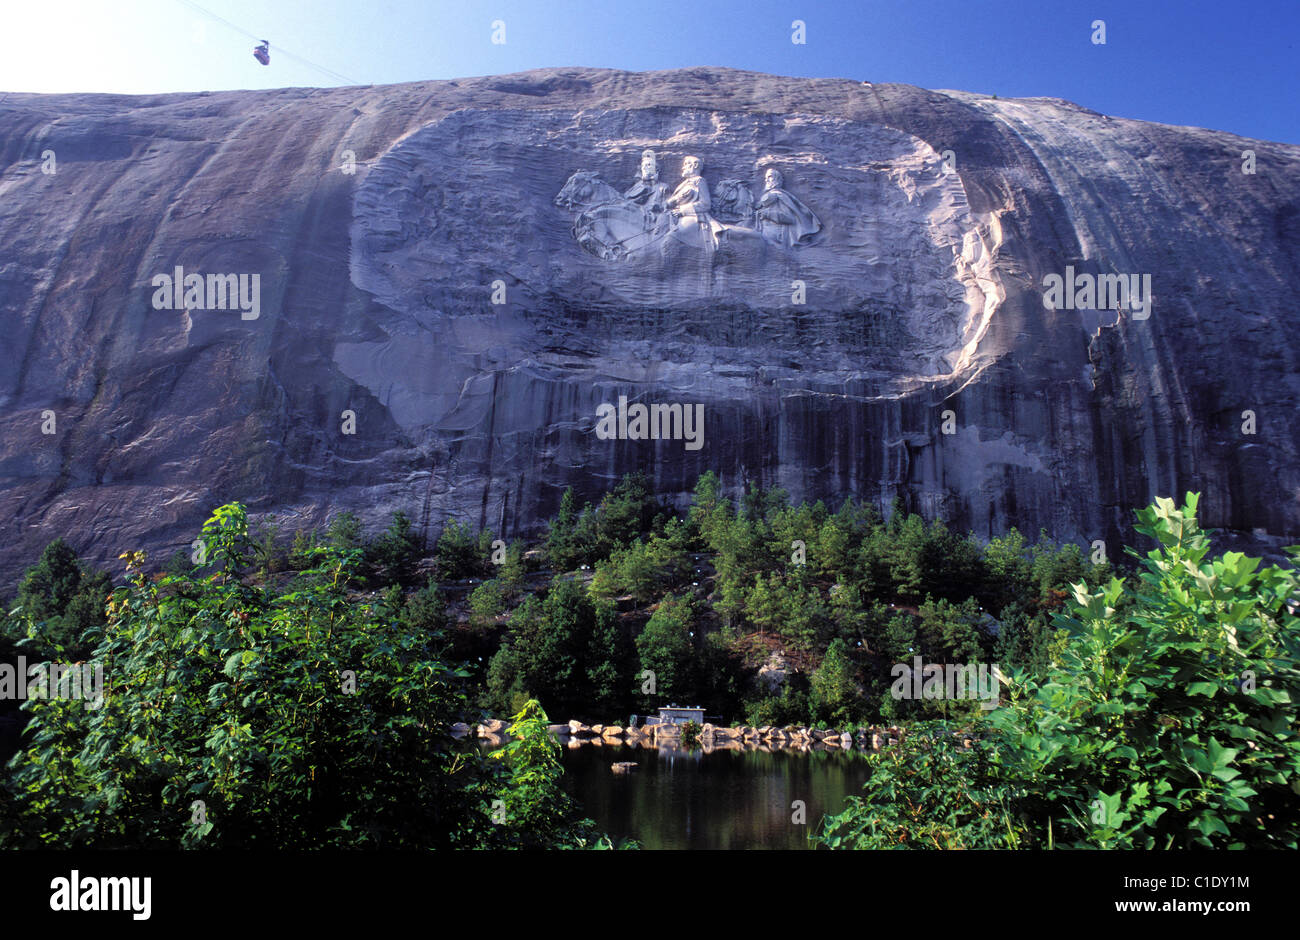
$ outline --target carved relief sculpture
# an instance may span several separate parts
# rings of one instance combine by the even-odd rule
[[[556,205],[574,213],[573,237],[585,250],[604,260],[619,260],[664,245],[666,239],[711,253],[723,240],[755,241],[760,237],[769,244],[790,250],[811,243],[824,227],[812,210],[785,190],[782,172],[770,167],[765,174],[763,192],[756,203],[745,180],[727,178],[719,184],[717,202],[711,196],[700,158],[690,155],[683,159],[682,180],[668,196],[668,185],[659,181],[656,156],[652,150],[644,150],[638,179],[622,195],[589,169],[575,172],[554,199]]]

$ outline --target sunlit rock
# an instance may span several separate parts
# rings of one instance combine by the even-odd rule
[[[129,547],[162,556],[187,547],[214,506],[231,498],[305,528],[347,508],[378,529],[400,508],[431,538],[450,514],[510,537],[538,533],[567,485],[591,499],[636,468],[679,504],[710,468],[734,489],[748,479],[783,487],[797,500],[858,495],[886,509],[893,501],[986,538],[1012,526],[1118,550],[1135,506],[1189,489],[1203,491],[1203,524],[1271,546],[1300,534],[1300,449],[1295,430],[1300,330],[1300,148],[1204,130],[1107,118],[1070,103],[700,68],[639,74],[580,68],[393,86],[145,96],[8,94],[0,104],[0,293],[10,354],[0,360],[0,516],[7,524],[0,569],[9,582],[57,535],[101,566]],[[703,446],[689,450],[679,438],[600,440],[594,432],[598,407],[619,401],[702,405]],[[1043,279],[1069,270],[1088,276],[1150,275],[1151,311],[1047,309]],[[154,279],[178,270],[259,283],[258,308],[207,303],[156,308]],[[45,149],[58,154],[57,176],[39,171]],[[1242,151],[1254,152],[1257,172],[1242,173]]]

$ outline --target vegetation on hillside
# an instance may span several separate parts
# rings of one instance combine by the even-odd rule
[[[1209,539],[1196,522],[1197,496],[1189,493],[1182,507],[1165,498],[1138,513],[1137,530],[1157,543],[1141,560],[1136,576],[1073,586],[1070,601],[1056,620],[1067,636],[1042,673],[1012,668],[1006,681],[1010,701],[975,721],[975,747],[964,749],[945,726],[921,726],[899,747],[878,755],[862,798],[852,798],[844,812],[826,821],[820,837],[830,847],[1043,848],[1296,848],[1300,837],[1300,739],[1295,726],[1295,704],[1300,695],[1300,581],[1293,567],[1268,566],[1234,551],[1212,559]]]
[[[221,507],[203,528],[206,559],[189,574],[145,576],[141,552],[126,553],[127,578],[107,601],[106,622],[90,626],[80,641],[93,648],[87,664],[102,668],[106,686],[100,708],[69,698],[32,698],[22,749],[9,765],[0,817],[0,845],[11,847],[195,848],[455,847],[584,847],[610,844],[582,819],[558,785],[558,746],[546,733],[544,711],[527,701],[514,721],[520,739],[489,757],[452,727],[482,717],[467,700],[467,671],[443,658],[438,608],[424,591],[404,600],[400,589],[369,600],[357,597],[367,553],[344,538],[307,549],[304,568],[279,587],[248,576],[256,553],[242,506]],[[41,633],[30,603],[8,618],[9,632]],[[51,621],[63,625],[68,612],[52,612]]]
[[[355,516],[341,512],[324,532],[297,532],[286,545],[272,522],[251,530],[241,505],[220,507],[195,547],[150,576],[142,553],[128,552],[123,583],[85,568],[62,540],[51,544],[24,578],[0,625],[0,659],[82,661],[105,669],[105,705],[41,698],[23,705],[21,742],[0,787],[0,846],[608,847],[558,785],[560,766],[548,719],[617,722],[673,701],[700,705],[729,724],[847,727],[883,721],[908,723],[903,744],[876,755],[866,791],[819,830],[829,847],[1295,846],[1300,750],[1293,727],[1297,677],[1296,572],[1231,553],[1212,558],[1191,495],[1181,508],[1166,499],[1138,513],[1138,531],[1157,545],[1128,575],[1041,535],[1034,545],[1014,530],[986,544],[893,507],[887,517],[860,501],[790,505],[785,492],[751,486],[734,501],[708,472],[684,512],[673,512],[634,474],[592,504],[566,491],[541,543],[510,542],[450,519],[429,552],[404,513],[370,539]],[[1000,707],[983,709],[978,701],[897,697],[891,690],[895,668],[919,659],[930,665],[996,664],[1003,678]],[[514,738],[490,755],[453,727],[491,716],[513,716]]]

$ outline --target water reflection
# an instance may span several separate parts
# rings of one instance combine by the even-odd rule
[[[612,836],[637,839],[646,849],[809,849],[807,837],[823,816],[841,811],[845,796],[858,794],[869,773],[862,754],[822,750],[805,752],[717,749],[705,754],[701,749],[632,747],[608,744],[564,749],[564,787],[581,803],[585,813]],[[793,824],[791,803],[797,799],[805,802],[807,825]],[[638,768],[630,774],[613,774],[611,764],[622,761],[637,762]]]

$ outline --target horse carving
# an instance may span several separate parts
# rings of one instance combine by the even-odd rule
[[[713,194],[713,214],[720,221],[752,228],[754,220],[754,200],[747,181],[736,179],[725,179],[718,183]]]
[[[619,260],[630,252],[646,245],[652,238],[644,210],[601,179],[593,171],[581,170],[574,173],[554,199],[555,206],[577,213],[572,230],[575,240],[586,250],[604,260]]]

